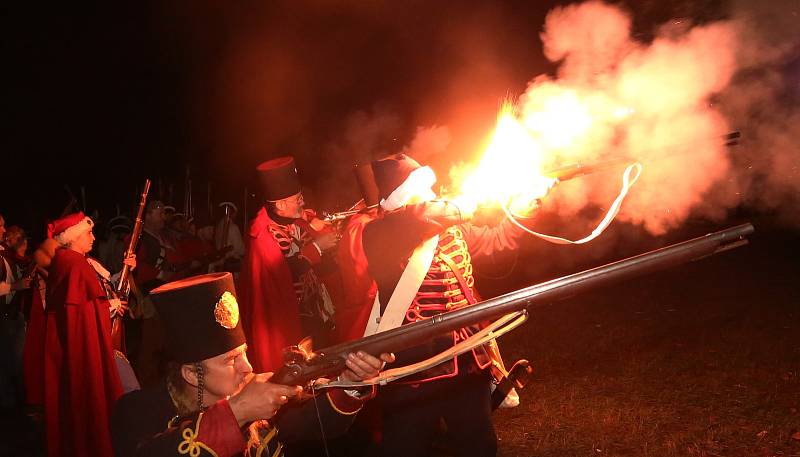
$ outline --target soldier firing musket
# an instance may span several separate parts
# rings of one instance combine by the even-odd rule
[[[342,332],[352,339],[361,330],[365,336],[430,320],[449,312],[473,307],[480,300],[474,288],[472,259],[502,250],[516,250],[519,238],[528,233],[555,244],[584,244],[600,236],[618,214],[626,197],[644,170],[642,163],[626,156],[543,171],[545,145],[532,135],[510,109],[504,108],[494,135],[479,164],[454,182],[454,191],[438,198],[432,189],[437,177],[430,168],[421,166],[406,156],[398,155],[372,163],[381,198],[375,215],[367,217],[373,207],[354,208],[327,216],[330,221],[341,221],[364,213],[362,223],[347,223],[340,251],[348,251],[355,258],[349,266],[355,278],[368,276],[375,280],[375,288],[361,287],[374,300],[370,313],[348,309],[350,330]],[[423,455],[430,444],[425,429],[435,428],[440,419],[448,423],[448,431],[454,438],[456,455],[495,455],[494,426],[482,406],[489,391],[485,375],[468,376],[491,371],[496,384],[508,380],[508,374],[494,341],[495,333],[480,340],[481,328],[472,322],[446,329],[453,335],[451,342],[428,334],[425,346],[399,351],[397,365],[412,364],[415,368],[401,376],[402,380],[388,386],[383,396],[388,415],[384,415],[382,450],[390,454]],[[520,220],[531,218],[540,201],[557,183],[623,166],[624,170],[618,196],[607,206],[606,214],[588,236],[575,240],[535,232]],[[477,209],[499,205],[506,217],[495,226],[479,227],[469,222]],[[480,341],[463,351],[456,348],[474,338]],[[291,357],[302,359],[308,349],[301,346]],[[512,406],[518,402],[512,389],[505,401]],[[468,394],[459,398],[455,392],[467,385],[471,386]],[[411,383],[420,385],[411,391],[403,386]],[[438,405],[434,407],[408,406],[421,404]],[[471,428],[451,425],[469,423]]]
[[[303,345],[286,348],[285,365],[277,371],[272,381],[288,385],[305,385],[319,378],[334,376],[344,368],[347,353],[362,350],[369,353],[397,352],[423,344],[433,338],[462,327],[485,321],[496,321],[503,325],[486,327],[491,329],[479,338],[467,342],[446,356],[451,357],[468,351],[488,337],[494,338],[508,331],[508,325],[520,325],[531,310],[604,287],[701,259],[748,244],[746,237],[754,232],[754,227],[748,223],[655,250],[511,292],[458,310],[440,314],[427,320],[420,321],[344,343],[314,351]],[[384,384],[398,380],[434,363],[439,363],[442,359],[437,357],[418,366],[385,371],[378,377],[365,383]],[[350,387],[362,384],[334,383],[322,387]]]

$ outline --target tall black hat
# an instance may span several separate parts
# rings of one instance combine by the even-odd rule
[[[379,192],[372,169],[371,163],[366,163],[364,164],[358,164],[353,166],[353,170],[360,190],[366,206],[372,206],[380,202]]]
[[[256,168],[266,201],[278,201],[296,194],[300,192],[301,188],[294,160],[292,156],[285,156],[263,162]]]
[[[420,164],[410,157],[401,153],[399,153],[379,160],[376,160],[371,163],[375,182],[379,191],[380,198],[386,198],[406,180],[413,171],[421,167]]]
[[[168,283],[153,290],[150,295],[165,326],[167,352],[171,359],[179,364],[197,362],[223,354],[244,344],[245,340],[232,275],[228,272],[222,272],[196,276]]]

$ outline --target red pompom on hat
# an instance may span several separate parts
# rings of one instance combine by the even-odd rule
[[[84,233],[91,230],[94,224],[90,217],[85,216],[83,212],[79,212],[68,215],[49,224],[48,225],[48,237],[54,239],[62,245],[65,245],[74,240],[79,236]]]

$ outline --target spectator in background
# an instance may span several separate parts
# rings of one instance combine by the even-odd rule
[[[215,246],[218,251],[225,251],[224,257],[221,260],[215,267],[216,271],[228,271],[234,274],[234,277],[238,279],[238,275],[241,270],[242,260],[245,254],[245,248],[241,231],[236,222],[236,217],[238,213],[238,208],[233,202],[225,201],[218,205],[222,209],[223,215],[215,226],[215,236],[214,240]]]
[[[125,252],[128,246],[129,239],[132,228],[130,219],[125,216],[121,215],[113,218],[108,222],[108,227],[105,240],[101,242],[98,248],[98,257],[101,263],[108,268],[110,272],[117,273],[122,269]]]
[[[109,286],[109,273],[99,263],[86,256],[94,246],[93,221],[82,213],[75,213],[53,222],[47,231],[60,246],[52,260],[47,281],[47,306],[45,314],[44,373],[44,406],[48,456],[113,456],[110,433],[108,425],[113,404],[124,393],[112,344],[111,315],[120,308],[120,301],[113,295],[113,285]],[[133,268],[136,262],[133,257],[124,261]]]
[[[0,215],[0,285],[0,409],[5,411],[15,409],[21,406],[24,392],[22,357],[25,340],[26,323],[23,313],[24,293],[30,289],[31,278],[23,273],[28,263],[23,263],[27,241],[21,228],[12,226],[6,231],[4,217]]]

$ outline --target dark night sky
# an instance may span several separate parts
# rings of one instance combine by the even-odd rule
[[[399,149],[412,138],[416,126],[448,125],[453,133],[452,154],[460,154],[491,129],[502,97],[521,94],[531,77],[554,69],[543,57],[538,36],[546,13],[557,2],[513,0],[490,2],[451,1],[353,2],[297,1],[275,2],[112,2],[89,8],[69,4],[17,7],[6,16],[4,48],[6,56],[4,94],[11,119],[4,130],[3,164],[9,187],[1,209],[9,223],[21,223],[36,233],[42,220],[57,215],[67,200],[64,184],[86,188],[89,210],[98,207],[107,215],[116,202],[131,207],[143,178],[161,179],[163,193],[174,181],[176,201],[182,191],[184,167],[188,165],[195,177],[195,201],[205,200],[205,182],[211,178],[215,198],[241,198],[243,187],[251,182],[253,167],[262,160],[285,154],[295,154],[305,184],[320,193],[330,190],[322,184],[333,170]],[[718,1],[679,1],[665,7],[655,0],[625,2],[636,12],[635,29],[648,30],[650,24],[680,16],[712,18],[721,7]],[[344,155],[331,153],[358,112],[370,120],[383,115],[391,121],[374,143]],[[343,183],[355,192],[354,182]]]

